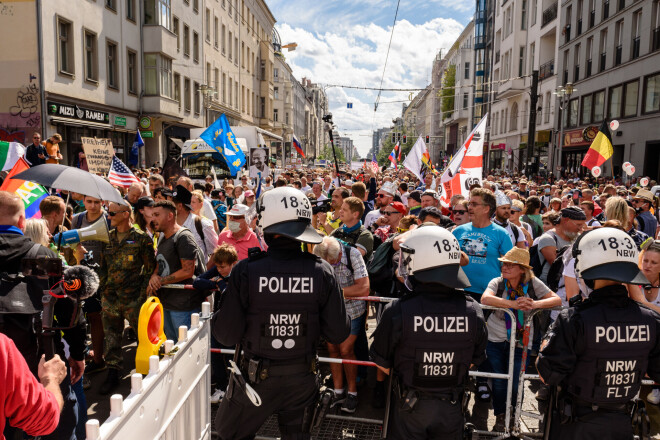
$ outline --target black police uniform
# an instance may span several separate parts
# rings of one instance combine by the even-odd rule
[[[487,331],[482,310],[476,301],[461,291],[435,284],[417,285],[413,293],[388,305],[374,333],[374,340],[370,350],[371,357],[380,367],[393,369],[389,374],[395,374],[394,399],[391,409],[388,439],[462,439],[464,422],[462,407],[463,392],[467,382],[470,364],[478,365],[486,359]],[[418,400],[411,409],[412,397]]]
[[[19,302],[24,305],[33,306],[28,310],[12,312],[4,301],[0,301],[0,331],[12,339],[24,357],[32,373],[37,376],[38,366],[44,347],[37,334],[41,323],[35,320],[34,308],[39,312],[42,308],[41,299],[45,285],[34,285],[31,279],[24,291],[30,297]],[[8,277],[15,276],[21,272],[22,260],[29,255],[34,244],[29,238],[17,233],[0,233],[0,277],[3,285],[0,294],[5,296],[8,292],[5,286],[11,287],[15,283]],[[59,424],[53,433],[41,437],[42,439],[67,440],[76,438],[75,431],[78,420],[78,404],[76,396],[71,387],[70,376],[68,373],[60,387],[65,405],[60,414]],[[86,331],[84,319],[80,319],[75,327],[59,332],[55,332],[54,343],[55,353],[59,354],[62,360],[66,360],[60,333],[69,344],[69,351],[72,358],[80,361],[84,359],[84,354]],[[71,321],[74,310],[72,302],[65,299],[56,301],[54,308],[55,324],[67,328]],[[6,424],[4,434],[6,440],[23,439],[25,433]],[[56,258],[55,253],[41,245],[37,250],[35,258]]]
[[[562,311],[548,332],[537,361],[537,370],[546,383],[561,388],[557,406],[552,418],[550,438],[557,439],[575,438],[604,440],[609,439],[631,439],[633,435],[630,414],[630,402],[637,394],[646,373],[655,381],[660,381],[660,340],[657,336],[660,332],[660,315],[630,299],[624,286],[614,285],[594,290],[588,299],[575,307]]]
[[[240,343],[245,354],[241,360],[241,370],[263,401],[260,407],[255,407],[237,386],[229,399],[226,395],[220,405],[216,418],[215,426],[221,439],[252,438],[270,415],[277,412],[282,439],[309,439],[309,425],[314,405],[318,398],[318,385],[315,369],[316,347],[322,334],[330,343],[339,344],[350,335],[350,321],[344,306],[344,300],[330,265],[317,257],[301,251],[300,242],[283,237],[273,238],[266,236],[268,251],[239,262],[233,270],[220,307],[213,318],[213,334],[221,344],[231,346]]]

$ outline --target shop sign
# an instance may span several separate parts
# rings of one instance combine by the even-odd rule
[[[591,143],[594,140],[598,133],[599,129],[599,127],[595,126],[587,126],[583,131],[583,137],[584,141]]]
[[[111,140],[106,138],[101,138],[81,137],[82,146],[86,157],[89,172],[96,174],[99,173],[106,175],[109,171],[114,153],[114,149]]]
[[[151,126],[152,121],[150,117],[146,116],[144,116],[139,119],[139,127],[142,129],[146,130],[150,128]]]
[[[74,105],[63,104],[49,101],[47,106],[49,115],[54,116],[79,120],[103,123],[109,124],[110,118],[109,113],[85,108]]]
[[[551,135],[551,131],[549,130],[543,130],[539,131],[535,131],[535,143],[538,144],[545,144],[549,143]],[[521,137],[521,144],[527,144],[528,134],[522,134]]]
[[[491,149],[492,150],[505,150],[506,146],[506,143],[500,143],[498,144],[492,144]]]
[[[142,131],[140,133],[143,138],[153,138],[154,136],[154,135],[153,131]]]
[[[126,117],[115,116],[114,121],[114,125],[116,126],[120,126],[125,127],[127,122]]]
[[[593,138],[589,139],[585,136],[587,133],[587,129],[578,129],[565,132],[564,134],[563,147],[571,147],[588,146],[593,142]],[[597,134],[597,128],[596,131]]]

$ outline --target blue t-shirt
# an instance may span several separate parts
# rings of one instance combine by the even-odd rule
[[[492,279],[501,276],[501,264],[498,259],[509,251],[513,247],[511,239],[505,229],[493,223],[484,228],[474,228],[471,222],[454,228],[453,234],[457,239],[461,248],[469,257],[469,264],[462,267],[472,286],[464,290],[479,294],[483,293]]]

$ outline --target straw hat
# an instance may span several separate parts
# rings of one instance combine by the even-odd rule
[[[501,263],[502,262],[517,264],[524,267],[528,269],[532,269],[532,266],[529,265],[530,260],[530,256],[529,252],[525,249],[514,247],[509,251],[502,257],[498,259]]]

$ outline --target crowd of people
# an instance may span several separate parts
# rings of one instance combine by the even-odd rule
[[[223,310],[223,292],[235,277],[234,268],[257,251],[271,255],[283,244],[264,233],[262,217],[276,215],[277,206],[265,204],[269,192],[287,190],[282,203],[309,204],[311,226],[320,238],[301,242],[305,251],[328,263],[343,297],[350,329],[345,336],[339,331],[326,338],[328,351],[333,358],[370,360],[366,321],[371,312],[379,322],[388,311],[384,306],[368,307],[365,301],[353,299],[370,295],[404,298],[411,293],[411,284],[402,267],[410,262],[404,256],[414,231],[435,227],[450,235],[435,244],[440,255],[457,243],[456,259],[467,282],[450,287],[463,289],[475,303],[502,308],[486,317],[485,359],[478,359],[480,372],[507,373],[509,342],[515,340],[515,370],[520,371],[522,360],[533,361],[539,353],[542,338],[559,312],[537,314],[528,344],[521,331],[531,310],[567,307],[574,298],[588,298],[593,289],[580,277],[573,248],[577,238],[585,231],[607,228],[625,233],[632,247],[640,251],[639,268],[650,283],[625,285],[630,298],[660,312],[660,258],[658,188],[653,181],[646,187],[604,178],[541,179],[512,175],[489,176],[471,188],[468,195],[455,195],[443,204],[441,177],[429,173],[421,181],[405,170],[370,168],[346,172],[317,168],[277,170],[259,183],[247,173],[217,182],[210,176],[198,183],[184,176],[166,181],[159,167],[134,171],[140,181],[120,190],[126,203],[108,203],[90,196],[53,189],[41,203],[39,219],[20,219],[20,197],[9,193],[0,194],[0,262],[3,267],[16,255],[16,237],[46,247],[48,255],[60,258],[66,267],[86,262],[99,276],[98,292],[83,303],[88,337],[72,331],[64,332],[67,350],[56,350],[71,368],[67,379],[62,378],[62,417],[67,417],[67,404],[78,409],[69,411],[69,422],[58,427],[84,439],[85,391],[90,385],[89,376],[108,370],[98,392],[112,394],[128,371],[123,364],[122,347],[124,338],[135,338],[140,307],[148,296],[157,296],[163,306],[166,338],[176,340],[179,325],[189,326],[192,313],[200,312],[202,303],[214,292],[214,310]],[[358,392],[367,381],[366,368],[332,364],[332,405],[349,414],[357,411]],[[506,380],[478,381],[476,399],[491,402],[496,419],[495,432],[504,430],[506,402]],[[87,228],[102,220],[109,230],[108,241],[85,241],[71,248],[59,247],[52,237],[67,230]],[[221,401],[229,383],[224,356],[212,355],[212,403]],[[380,370],[370,400],[373,407],[383,408],[386,398],[386,371]],[[33,425],[23,423],[12,425],[36,436],[53,427],[43,422]],[[231,347],[237,338],[214,335],[212,347]],[[56,367],[42,362],[38,377],[44,380]],[[648,396],[649,403],[660,404],[660,390],[654,388]],[[371,346],[371,358],[385,356],[386,348]],[[193,293],[170,286],[179,284],[193,284]],[[536,398],[548,399],[548,388],[541,387]],[[287,265],[271,270],[297,270]],[[35,160],[48,157],[38,151]],[[243,278],[247,266],[239,266]],[[5,411],[11,426],[14,419]]]

